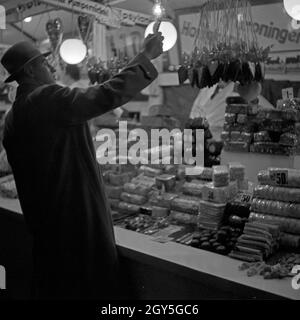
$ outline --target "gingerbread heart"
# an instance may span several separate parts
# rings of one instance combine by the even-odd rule
[[[83,42],[86,42],[88,37],[89,31],[90,29],[91,19],[89,16],[85,15],[82,15],[78,16],[78,26],[80,35]]]

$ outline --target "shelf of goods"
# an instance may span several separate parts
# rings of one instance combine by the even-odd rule
[[[142,165],[125,164],[103,165],[103,177],[115,227],[116,240],[122,257],[134,276],[132,280],[141,298],[158,298],[157,293],[163,298],[281,298],[300,299],[300,292],[291,287],[292,267],[300,263],[300,183],[300,171],[288,169],[271,168],[261,171],[258,175],[259,185],[255,186],[247,180],[245,165],[235,162],[210,168],[198,167],[197,175],[186,176],[187,165],[172,165],[172,159],[170,164]],[[8,211],[22,213],[17,200],[0,198],[1,213],[0,220],[2,243],[7,243],[8,229],[11,235],[12,230],[7,228],[5,218]],[[159,289],[163,281],[166,290]],[[161,149],[149,151],[161,153]]]
[[[262,110],[258,105],[245,103],[241,97],[231,97],[227,99],[227,104],[225,116],[224,130],[221,135],[224,142],[224,148],[221,157],[221,163],[225,164],[238,158],[246,167],[248,178],[255,182],[259,169],[265,169],[272,166],[279,167],[285,167],[297,169],[300,168],[299,160],[300,140],[300,99],[282,100],[278,101],[277,109]]]

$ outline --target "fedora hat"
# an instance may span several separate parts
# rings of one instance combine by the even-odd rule
[[[41,56],[48,56],[52,52],[41,53],[32,43],[25,41],[17,43],[12,46],[4,53],[2,58],[1,63],[6,70],[7,70],[10,75],[4,82],[6,83],[14,81],[16,76],[28,63]]]

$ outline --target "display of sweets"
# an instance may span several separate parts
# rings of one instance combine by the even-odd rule
[[[221,135],[221,137],[224,142],[224,149],[227,151],[234,151],[249,152],[249,148],[253,138],[253,134],[256,130],[257,125],[255,116],[258,111],[258,104],[250,104],[246,102],[243,98],[239,97],[229,97],[226,101],[227,104],[226,109],[224,126],[224,130]]]
[[[233,152],[237,151],[246,152],[265,153],[277,155],[294,155],[300,153],[300,107],[299,99],[283,100],[279,101],[276,109],[258,110],[258,105],[248,105],[237,97],[231,97],[227,99],[227,105],[225,117],[224,130],[221,136],[224,143],[224,150]]]
[[[230,226],[224,226],[217,230],[213,230],[201,229],[193,234],[193,238],[190,245],[194,247],[224,255],[227,255],[234,247],[237,240],[241,233],[241,229],[229,227]]]
[[[260,261],[264,260],[277,251],[279,246],[280,232],[279,227],[274,225],[260,222],[247,222],[244,228],[243,233],[237,240],[235,247],[229,255],[230,257],[250,262]]]
[[[258,181],[260,184],[254,190],[254,197],[251,206],[251,213],[249,217],[250,221],[252,221],[277,225],[282,233],[280,243],[283,247],[293,249],[299,249],[300,223],[300,170],[287,168],[274,168],[273,167],[260,171],[258,175]]]

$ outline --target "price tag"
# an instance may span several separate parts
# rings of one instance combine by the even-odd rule
[[[235,200],[235,201],[241,203],[246,204],[251,203],[252,199],[252,194],[244,192],[239,193],[236,197]]]
[[[280,186],[284,185],[288,185],[288,171],[286,170],[277,170],[274,172],[270,172],[270,178],[275,184]]]
[[[282,90],[282,96],[283,100],[289,100],[294,98],[294,91],[292,87],[290,88],[286,88]]]

